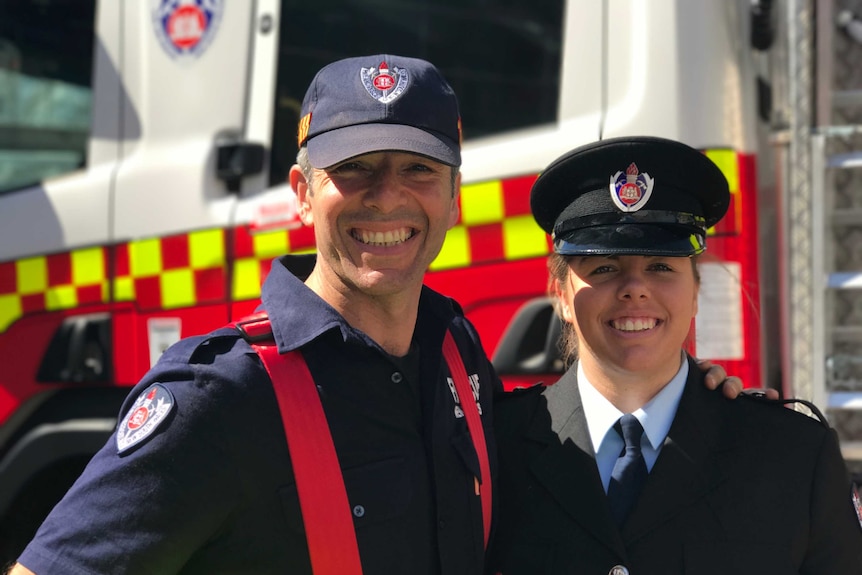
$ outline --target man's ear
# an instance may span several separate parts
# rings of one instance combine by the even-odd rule
[[[453,188],[453,201],[450,210],[449,220],[447,229],[452,229],[458,221],[460,214],[459,200],[460,196],[461,178],[460,170],[456,175]]]
[[[304,225],[309,226],[313,225],[313,219],[311,205],[309,199],[310,199],[311,187],[302,171],[298,165],[293,165],[290,170],[289,175],[289,182],[297,197],[297,207],[300,219]]]

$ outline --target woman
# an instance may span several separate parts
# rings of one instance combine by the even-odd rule
[[[500,457],[499,520],[490,572],[514,575],[521,573],[706,574],[862,573],[862,528],[851,500],[853,490],[833,432],[819,421],[762,399],[728,400],[702,386],[703,374],[682,349],[698,305],[697,257],[705,250],[706,230],[720,220],[729,205],[728,184],[718,168],[699,151],[674,141],[642,137],[607,140],[579,148],[554,161],[535,182],[530,199],[535,220],[554,238],[550,284],[569,341],[568,352],[578,357],[557,384],[510,395],[497,406],[496,423]]]

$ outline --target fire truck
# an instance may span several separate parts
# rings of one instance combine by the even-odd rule
[[[691,351],[717,361],[752,387],[772,387],[819,402],[838,426],[849,459],[861,459],[856,441],[862,434],[857,411],[862,383],[862,200],[859,171],[860,73],[851,65],[860,55],[851,0],[841,8],[826,0],[348,0],[305,2],[298,0],[0,0],[0,562],[14,558],[46,514],[113,431],[122,398],[167,347],[184,336],[207,332],[254,310],[273,257],[314,251],[312,229],[301,227],[286,176],[295,156],[298,115],[304,92],[317,68],[342,57],[386,52],[421,57],[436,63],[459,95],[464,136],[460,217],[426,276],[426,284],[457,299],[475,326],[507,387],[553,381],[562,371],[555,347],[559,326],[545,297],[549,241],[529,215],[529,188],[544,166],[569,149],[597,139],[634,134],[672,137],[703,150],[726,174],[732,193],[731,211],[711,233]]]

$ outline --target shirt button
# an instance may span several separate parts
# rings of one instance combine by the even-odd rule
[[[443,520],[439,520],[438,523],[438,528],[440,529],[444,529],[446,525],[446,522]]]
[[[395,371],[397,372],[392,373],[391,377],[391,381],[396,384],[400,384],[403,380],[403,376],[401,372]]]
[[[353,513],[355,517],[360,518],[364,516],[365,514],[365,510],[364,506],[360,505],[356,505],[353,509]]]
[[[629,570],[625,566],[619,565],[615,565],[617,566],[612,567],[608,574],[609,575],[629,575]]]

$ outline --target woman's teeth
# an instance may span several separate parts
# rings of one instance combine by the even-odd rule
[[[656,326],[658,320],[650,318],[645,318],[643,319],[633,319],[613,320],[611,323],[614,328],[621,331],[640,331],[652,329]]]

